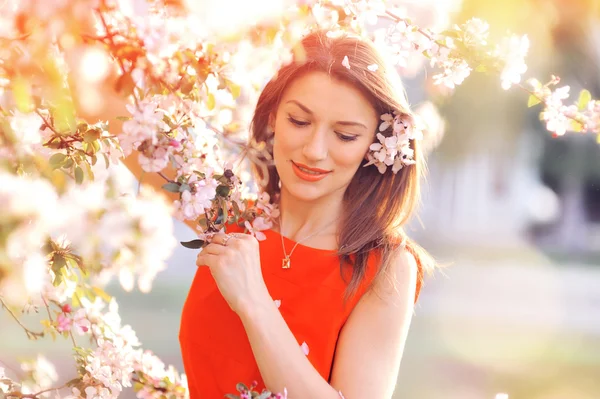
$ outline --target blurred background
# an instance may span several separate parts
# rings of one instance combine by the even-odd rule
[[[600,399],[600,147],[592,135],[571,134],[554,139],[539,122],[539,106],[527,109],[527,94],[517,88],[502,90],[499,77],[474,74],[449,97],[431,84],[431,74],[422,62],[402,68],[409,96],[415,106],[429,100],[438,106],[445,125],[444,134],[431,140],[437,145],[429,155],[429,170],[421,212],[407,230],[446,267],[427,281],[418,302],[394,398],[423,399],[485,399],[503,391],[513,399]],[[434,27],[478,17],[490,22],[492,41],[509,32],[528,35],[531,43],[526,76],[539,78],[544,83],[554,74],[561,77],[561,84],[570,85],[573,96],[583,87],[590,90],[594,98],[600,97],[600,0],[426,0],[402,3],[417,24]],[[151,294],[125,293],[114,283],[107,290],[118,299],[124,324],[132,324],[144,346],[183,371],[178,342],[179,315],[195,270],[195,251],[178,248],[172,257],[169,269],[160,275]],[[43,351],[68,375],[73,368],[69,342],[28,342],[22,330],[1,313],[0,361],[15,367],[17,360]],[[177,222],[177,237],[183,241],[193,238],[194,232]]]

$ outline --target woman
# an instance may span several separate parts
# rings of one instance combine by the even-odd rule
[[[409,219],[419,199],[419,182],[425,165],[418,141],[410,140],[411,156],[396,156],[389,168],[379,161],[381,153],[371,149],[382,122],[391,126],[382,134],[390,136],[393,129],[410,122],[410,112],[399,77],[393,69],[387,68],[370,41],[348,36],[331,37],[320,31],[304,38],[305,60],[283,67],[260,95],[252,125],[253,139],[272,143],[274,165],[268,168],[268,185],[262,189],[280,206],[281,222],[266,232],[266,240],[259,242],[236,225],[228,228],[229,235],[219,234],[197,257],[199,267],[184,307],[180,331],[180,343],[192,399],[219,398],[235,391],[235,383],[257,381],[259,390],[265,386],[274,393],[286,390],[291,398],[339,398],[342,394],[349,398],[391,398],[413,311],[423,276],[434,267],[430,257],[403,234],[402,225]],[[79,114],[89,120],[111,120],[112,131],[120,131],[120,122],[114,117],[125,114],[125,99],[111,89],[115,86],[108,82],[100,86],[106,107],[93,115],[81,108]],[[135,152],[123,160],[126,166],[143,182],[159,189],[165,182],[158,174],[142,172]],[[171,199],[178,199],[177,194],[162,192]],[[173,170],[164,170],[163,175],[174,176]],[[257,178],[265,177],[257,166]],[[394,111],[399,117],[391,122]]]
[[[278,225],[265,232],[267,239],[260,242],[237,226],[230,226],[227,234],[217,234],[196,258],[199,267],[184,307],[180,332],[180,343],[192,398],[218,398],[235,391],[236,382],[256,382],[274,392],[287,392],[291,398],[339,398],[342,394],[349,398],[391,398],[394,389],[413,310],[424,272],[430,270],[432,262],[425,252],[405,237],[401,227],[410,216],[418,200],[420,175],[424,165],[417,141],[410,140],[411,156],[396,156],[395,172],[378,161],[372,146],[381,127],[389,137],[393,122],[403,124],[399,129],[410,129],[410,112],[396,73],[385,65],[370,41],[350,36],[329,37],[321,31],[304,38],[305,60],[284,66],[261,92],[250,131],[255,140],[271,142],[274,165],[268,168],[268,185],[262,189],[279,204],[281,215]],[[259,178],[263,178],[261,168],[254,168]],[[399,118],[390,120],[395,111]]]

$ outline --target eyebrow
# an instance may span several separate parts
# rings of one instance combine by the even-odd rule
[[[347,126],[357,126],[362,127],[365,129],[369,129],[363,124],[358,122],[350,121],[338,121],[335,123],[340,125]],[[295,100],[290,100],[285,103],[292,103],[296,105],[300,108],[305,112],[313,116],[313,112],[307,107],[299,102]]]

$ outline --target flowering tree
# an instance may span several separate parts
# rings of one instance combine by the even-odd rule
[[[254,187],[240,158],[244,157],[269,165],[268,143],[246,142],[246,126],[261,87],[283,63],[302,56],[297,44],[307,29],[326,28],[334,35],[340,29],[371,37],[390,62],[402,70],[417,56],[435,70],[434,83],[453,89],[474,71],[498,74],[505,90],[517,85],[529,94],[528,106],[543,105],[540,117],[554,135],[576,132],[599,134],[600,102],[583,89],[576,103],[568,104],[569,86],[555,88],[560,80],[553,76],[546,85],[532,78],[522,85],[528,38],[510,35],[497,44],[488,42],[488,24],[476,18],[444,30],[415,25],[401,10],[377,1],[321,0],[276,5],[273,15],[253,15],[253,24],[232,23],[240,29],[226,31],[203,20],[210,2],[97,0],[49,1],[18,0],[4,7],[0,20],[0,304],[31,339],[62,337],[73,341],[75,366],[72,379],[63,387],[52,386],[59,377],[44,357],[22,365],[27,377],[19,382],[0,367],[0,397],[39,398],[53,391],[68,390],[67,397],[115,398],[127,387],[133,387],[139,397],[186,397],[186,378],[142,348],[131,326],[121,324],[116,301],[101,288],[115,276],[126,291],[137,287],[146,293],[176,244],[173,236],[172,215],[198,229],[198,239],[181,244],[199,249],[228,223],[244,223],[248,232],[261,239],[278,212],[267,196],[253,197]],[[143,185],[137,193],[122,195],[125,187],[111,171],[122,158],[134,159],[145,173],[160,175],[172,202]],[[112,89],[125,104],[119,119],[101,120],[89,118],[102,106],[106,81],[115,81]],[[47,316],[40,331],[25,326],[17,315],[44,308]],[[265,392],[260,395],[240,383],[238,390],[243,397],[284,397]],[[427,136],[434,128],[424,107],[419,122]],[[383,153],[396,150],[382,135],[378,147]],[[348,69],[353,67],[347,57],[340,61]],[[365,73],[377,70],[378,65],[371,65]]]

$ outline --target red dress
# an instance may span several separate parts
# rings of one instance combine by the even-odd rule
[[[340,275],[339,261],[335,251],[312,248],[299,244],[293,252],[290,269],[284,269],[280,266],[284,257],[279,233],[267,229],[266,239],[259,243],[263,276],[270,295],[278,303],[281,314],[300,345],[305,344],[309,360],[323,378],[329,381],[338,336],[343,325],[375,274],[378,265],[377,256],[371,256],[368,261],[367,276],[354,297],[344,304],[343,299],[346,286]],[[242,382],[248,385],[255,381],[259,383],[257,390],[262,391],[264,385],[241,320],[230,308],[220,293],[208,268],[200,267],[197,271],[183,309],[179,337],[185,372],[187,376],[191,399],[212,399],[223,398],[226,393],[237,393],[235,384]],[[296,243],[284,237],[287,252]],[[228,232],[242,231],[238,226],[230,226]],[[415,302],[420,290],[421,280],[419,275]]]

